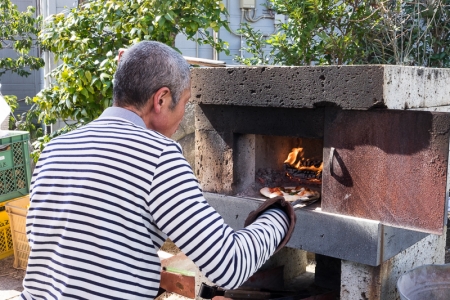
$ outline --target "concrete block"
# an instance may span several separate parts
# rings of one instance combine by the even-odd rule
[[[397,66],[385,66],[384,79],[384,98],[386,102],[386,106],[391,109],[425,108],[441,106],[445,106],[450,104],[450,87],[448,83],[450,79],[450,73],[448,69]]]
[[[380,292],[379,287],[381,284],[379,276],[380,271],[380,267],[373,267],[349,261],[342,261],[341,268],[341,283],[340,300],[355,300],[359,299],[364,300],[369,300],[380,299]],[[375,284],[375,288],[371,286]]]
[[[436,235],[430,235],[376,267],[348,261],[342,261],[341,272],[341,286],[340,299],[343,300],[370,300],[374,299],[389,300],[400,299],[398,293],[396,286],[399,277],[410,270],[416,267],[427,264],[443,264],[445,259],[445,251],[446,233],[440,236]]]
[[[450,105],[444,105],[446,106],[428,107],[410,108],[409,110],[429,111],[434,112],[443,112],[447,113],[450,112]]]
[[[299,249],[285,247],[273,255],[259,270],[263,270],[275,268],[280,266],[284,266],[283,276],[285,281],[290,281],[302,274],[306,272],[307,260],[307,252]]]

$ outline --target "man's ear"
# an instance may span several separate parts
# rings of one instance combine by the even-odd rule
[[[118,54],[118,62],[119,62],[126,49],[124,48],[120,48]]]
[[[153,96],[153,108],[156,113],[160,113],[163,107],[169,107],[171,104],[172,98],[171,94],[170,89],[166,87],[163,87],[158,90],[157,90]]]

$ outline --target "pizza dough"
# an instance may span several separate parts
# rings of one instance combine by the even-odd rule
[[[266,197],[273,198],[279,196],[283,196],[286,201],[293,202],[298,200],[303,201],[311,201],[320,198],[320,192],[312,190],[306,187],[296,186],[298,187],[275,187],[273,188],[265,187],[260,190],[260,193]]]

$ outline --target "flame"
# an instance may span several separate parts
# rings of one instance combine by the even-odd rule
[[[299,170],[304,171],[310,171],[317,172],[322,171],[323,167],[323,160],[318,167],[314,166],[315,165],[307,166],[306,164],[309,160],[305,158],[305,153],[304,148],[293,148],[291,152],[289,153],[287,159],[283,162]]]

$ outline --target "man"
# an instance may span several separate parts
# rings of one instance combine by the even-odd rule
[[[179,145],[169,138],[177,128],[184,114],[185,106],[190,97],[190,73],[188,64],[181,55],[166,45],[156,42],[142,42],[129,48],[121,57],[114,81],[114,106],[105,110],[97,120],[79,129],[52,140],[43,151],[32,178],[31,204],[27,218],[27,233],[31,247],[22,299],[152,299],[157,295],[160,278],[160,261],[156,252],[168,237],[190,258],[194,261],[210,280],[225,288],[236,288],[251,275],[280,247],[286,243],[286,233],[293,228],[295,217],[291,221],[281,208],[265,209],[275,203],[283,203],[282,199],[268,202],[249,217],[249,226],[242,230],[235,232],[224,223],[220,215],[207,204],[190,167],[183,156]],[[281,207],[291,214],[292,208],[287,205]]]

